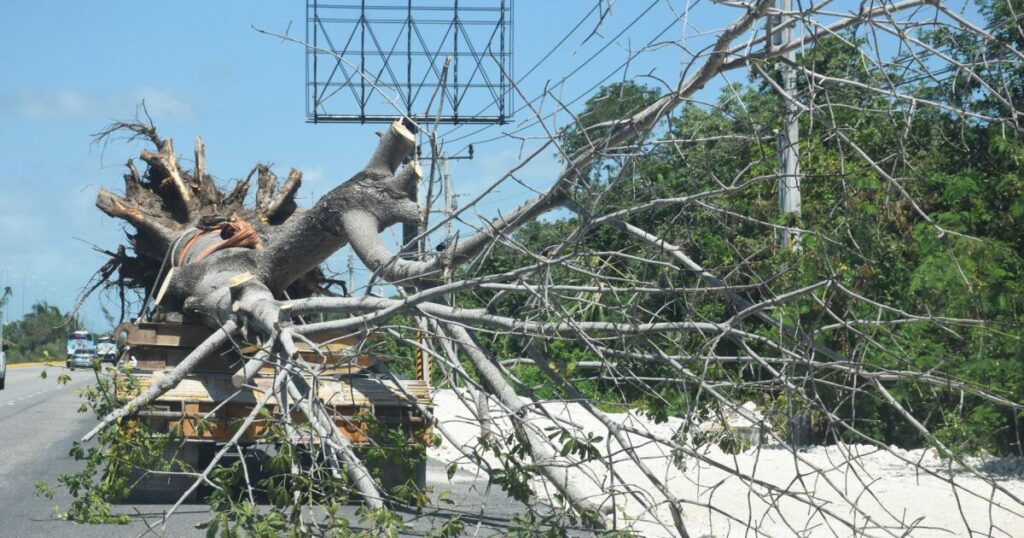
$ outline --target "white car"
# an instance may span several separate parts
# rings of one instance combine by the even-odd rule
[[[6,344],[0,344],[0,390],[4,389],[5,384],[6,366],[7,366],[6,361],[5,352],[8,347]]]

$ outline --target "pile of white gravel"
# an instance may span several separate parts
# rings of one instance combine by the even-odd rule
[[[674,453],[668,444],[683,424],[679,418],[658,424],[634,413],[607,414],[615,423],[648,433],[626,435],[640,459],[684,504],[684,522],[691,536],[846,536],[859,533],[874,536],[904,535],[909,527],[911,536],[1024,536],[1024,465],[1020,459],[971,459],[967,461],[981,476],[939,457],[934,450],[881,449],[870,445],[818,446],[795,451],[782,445],[763,445],[732,456],[712,444],[685,447],[690,454]],[[615,477],[597,462],[585,463],[586,487],[596,502],[613,504],[618,526],[649,536],[675,536],[666,500],[595,418],[576,403],[552,402],[543,406],[560,424],[606,438],[599,445],[606,458],[611,453]],[[452,390],[440,390],[435,395],[435,415],[450,438],[429,454],[443,463],[457,462],[462,469],[472,469],[459,448],[474,450],[482,430],[474,414]],[[553,502],[554,490],[539,479],[532,485],[544,502]],[[493,429],[506,433],[511,431],[508,421],[495,413]],[[549,418],[537,421],[542,428],[555,425]],[[488,454],[492,466],[500,463]]]

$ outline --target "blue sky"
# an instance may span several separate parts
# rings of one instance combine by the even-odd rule
[[[300,203],[305,205],[358,170],[371,152],[379,125],[308,124],[305,120],[305,53],[302,47],[257,33],[252,27],[304,37],[305,1],[279,0],[148,2],[118,0],[98,2],[52,0],[48,2],[5,2],[0,9],[0,201],[0,286],[10,285],[16,293],[7,310],[8,319],[20,318],[23,307],[42,299],[65,309],[104,259],[79,238],[111,250],[122,241],[121,225],[92,207],[99,187],[119,190],[124,161],[137,155],[142,146],[115,142],[105,147],[92,145],[90,135],[114,119],[131,119],[142,99],[163,135],[173,137],[179,154],[190,157],[193,137],[201,133],[207,145],[207,168],[222,183],[244,175],[256,161],[273,163],[280,177],[293,165],[306,173]],[[585,97],[590,88],[611,74],[609,82],[630,78],[657,85],[657,79],[675,81],[690,49],[707,43],[711,32],[723,27],[741,11],[700,0],[687,9],[682,1],[619,0],[593,36],[597,19],[592,17],[527,78],[519,81],[523,94],[534,97],[547,86],[562,102]],[[477,131],[478,127],[440,128],[453,151],[475,141],[476,160],[455,162],[451,171],[456,191],[468,195],[478,193],[541,143],[544,130],[535,125],[518,133],[524,140],[500,136],[517,127],[509,124]],[[593,0],[516,1],[516,73],[520,76],[541,59],[596,4]],[[523,169],[519,182],[502,186],[476,209],[483,217],[514,205],[534,189],[546,187],[559,169],[552,150]],[[665,30],[661,44],[633,59],[627,70],[615,70],[635,51]],[[92,328],[103,328],[97,296],[82,311]],[[565,124],[570,118],[563,112],[548,123],[549,130]],[[595,54],[595,58],[564,83],[560,79]],[[538,105],[544,114],[557,109],[551,98]],[[712,99],[722,80],[704,90],[703,97]],[[344,251],[331,261],[336,269],[344,268]],[[732,73],[730,81],[742,81],[743,73]],[[514,119],[531,120],[527,109]],[[649,11],[627,30],[622,31],[649,7]],[[569,108],[581,110],[582,99]]]
[[[142,146],[114,142],[105,147],[92,145],[90,135],[113,119],[130,119],[143,98],[160,131],[174,138],[179,153],[190,155],[193,136],[201,133],[207,145],[209,169],[222,182],[244,175],[257,160],[274,163],[280,176],[292,165],[304,170],[303,204],[347,178],[363,164],[373,146],[376,126],[309,124],[305,122],[305,59],[303,47],[255,33],[252,27],[304,37],[305,2],[276,0],[235,2],[88,2],[74,1],[4,3],[0,11],[0,68],[5,82],[0,89],[0,284],[13,286],[15,294],[6,312],[12,320],[36,300],[47,300],[65,310],[103,258],[77,237],[106,248],[113,248],[122,240],[121,225],[92,207],[98,188],[119,189],[123,163]],[[594,4],[588,1],[547,2],[520,0],[516,7],[516,68],[521,74],[536,63]],[[602,47],[651,2],[618,2],[598,34],[580,48],[581,42],[597,20],[592,18],[521,85],[525,94],[532,96]],[[670,10],[664,1],[559,90],[574,98],[626,59],[626,50],[648,41],[655,26],[663,27]],[[504,172],[519,157],[520,145],[505,141],[477,145],[477,160],[454,165],[452,178],[459,192],[474,193]],[[547,154],[524,172],[522,179],[541,188],[557,170],[557,162]],[[502,188],[479,207],[482,215],[517,202],[526,188]],[[93,298],[82,312],[91,324],[102,325],[98,300]],[[495,137],[507,126],[487,129],[462,143]],[[661,72],[669,78],[680,69],[678,52],[675,57]],[[451,137],[471,131],[460,127]]]

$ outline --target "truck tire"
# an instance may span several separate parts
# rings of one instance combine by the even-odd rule
[[[5,387],[5,376],[4,378],[0,378],[0,390],[3,390]]]

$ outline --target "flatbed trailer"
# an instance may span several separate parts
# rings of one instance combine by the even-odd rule
[[[142,421],[157,435],[175,434],[183,443],[175,449],[175,457],[194,469],[202,469],[210,462],[218,447],[236,435],[239,423],[250,414],[258,398],[271,388],[275,372],[272,366],[263,366],[250,382],[237,389],[231,377],[258,349],[254,347],[239,351],[231,346],[205,359],[172,389],[138,412],[132,420]],[[432,406],[430,385],[423,379],[393,381],[371,373],[377,358],[351,352],[352,341],[328,336],[321,339],[320,355],[306,344],[298,344],[300,355],[310,364],[320,369],[317,382],[318,396],[334,418],[337,431],[359,449],[370,443],[362,417],[368,415],[389,431],[399,428],[409,442],[428,444],[432,431],[420,410]],[[116,330],[125,336],[125,348],[120,361],[131,364],[130,375],[138,381],[138,389],[144,391],[178,364],[213,332],[202,325],[183,323],[140,322],[123,325]],[[130,498],[131,502],[174,502],[195,480],[188,475],[140,475]],[[424,460],[409,477],[395,469],[384,469],[381,478],[385,489],[410,480],[424,488],[426,464]],[[255,421],[240,437],[238,443],[244,450],[265,443],[266,421]],[[296,444],[317,444],[317,439],[297,432],[291,441]],[[266,405],[272,416],[277,416],[279,402],[272,396]],[[289,410],[297,422],[305,422],[297,410]]]

